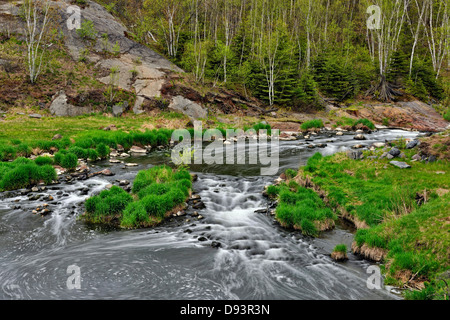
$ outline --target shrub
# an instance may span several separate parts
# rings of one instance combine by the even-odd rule
[[[81,29],[77,29],[77,34],[84,40],[93,40],[95,39],[97,35],[97,31],[95,29],[93,22],[89,20],[85,20],[81,25]]]
[[[68,170],[72,170],[76,168],[78,164],[78,158],[75,154],[71,153],[67,153],[62,159],[61,164],[62,167],[68,169]]]

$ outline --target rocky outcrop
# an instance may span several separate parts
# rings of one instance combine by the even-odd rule
[[[61,117],[62,116],[79,116],[87,113],[91,113],[93,110],[89,107],[80,107],[69,104],[67,98],[66,94],[62,91],[54,95],[50,108],[50,113],[55,116]]]
[[[193,119],[207,118],[207,110],[206,110],[198,104],[192,101],[181,96],[177,96],[173,98],[172,102],[169,106],[169,109],[173,111],[182,113],[188,116]]]
[[[400,102],[389,104],[373,104],[367,105],[362,108],[352,109],[350,111],[344,110],[338,110],[336,115],[357,118],[366,118],[378,124],[381,124],[387,120],[389,121],[389,128],[406,128],[415,129],[421,131],[425,131],[436,132],[445,130],[449,125],[433,107],[420,101],[412,101],[408,102]]]

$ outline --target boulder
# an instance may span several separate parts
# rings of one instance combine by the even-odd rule
[[[147,152],[147,150],[137,146],[133,146],[129,151],[132,153],[141,153],[146,154]]]
[[[91,113],[93,110],[89,107],[80,107],[74,106],[68,103],[66,94],[62,91],[54,95],[50,108],[50,111],[52,115],[60,117],[67,116],[79,116],[85,114]]]
[[[354,151],[351,150],[347,151],[347,156],[351,159],[355,160],[362,159],[363,155],[362,151],[360,150]]]
[[[207,118],[207,112],[203,107],[196,103],[192,101],[181,96],[175,96],[169,106],[169,109],[173,111],[182,113],[193,119]]]
[[[30,114],[29,116],[30,118],[41,119],[43,116],[39,114]]]
[[[418,140],[414,140],[407,143],[409,144],[406,145],[406,149],[412,149],[416,147],[419,143],[419,141]]]
[[[114,117],[120,117],[128,107],[128,101],[126,101],[123,103],[117,104],[112,107],[112,113]]]
[[[397,157],[400,156],[401,152],[399,149],[394,147],[395,148],[393,148],[387,153],[389,154],[393,156],[393,157]]]
[[[356,134],[358,135],[354,136],[354,139],[357,140],[366,140],[366,137],[362,134]]]
[[[376,148],[381,148],[385,146],[385,143],[379,142],[377,142],[372,145]]]
[[[404,162],[395,161],[391,161],[390,164],[399,168],[404,169],[411,168],[411,166]]]

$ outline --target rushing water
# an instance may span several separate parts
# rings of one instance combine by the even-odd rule
[[[163,152],[154,152],[147,156],[125,160],[138,163],[138,168],[124,168],[120,165],[111,166],[111,170],[117,174],[113,177],[97,177],[84,181],[52,186],[41,192],[42,196],[41,200],[29,201],[27,196],[11,196],[4,194],[0,206],[0,299],[93,299],[97,298],[130,299],[394,299],[399,298],[385,290],[369,290],[366,285],[368,263],[349,253],[350,260],[344,263],[336,263],[328,256],[337,243],[351,244],[353,235],[345,225],[338,225],[336,229],[326,233],[320,239],[313,239],[281,229],[270,216],[254,212],[267,207],[267,200],[260,195],[264,187],[275,178],[259,176],[259,166],[217,165],[192,166],[191,170],[198,173],[199,178],[194,184],[194,190],[199,193],[207,208],[198,212],[206,218],[200,221],[187,217],[154,229],[126,231],[91,228],[75,218],[83,211],[83,202],[87,197],[100,191],[112,181],[126,179],[132,181],[138,170],[169,162],[170,158]],[[313,143],[328,143],[327,148],[311,150],[301,141],[280,142],[280,172],[303,165],[315,151],[326,155],[345,150],[356,143],[349,135],[341,137],[316,136]],[[372,133],[363,144],[393,139],[398,137],[413,138],[417,133],[395,130]],[[67,289],[67,268],[73,264],[81,268],[81,290]],[[51,194],[56,202],[51,205],[52,215],[47,217],[31,214],[32,210],[46,202],[42,198]],[[215,249],[210,246],[212,241],[220,242],[221,248]],[[199,237],[205,237],[208,241],[199,241]],[[110,163],[102,163],[105,168]]]

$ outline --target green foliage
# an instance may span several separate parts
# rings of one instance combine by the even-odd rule
[[[77,167],[78,163],[78,157],[73,153],[68,153],[62,157],[61,164],[62,167],[69,170],[73,170]]]
[[[0,191],[7,190],[14,190],[28,187],[41,181],[48,184],[57,179],[56,173],[53,167],[49,165],[45,165],[39,166],[29,159],[23,158],[17,158],[14,162],[6,164],[4,163],[0,163]]]
[[[358,124],[362,124],[366,126],[370,129],[373,130],[375,129],[375,125],[370,120],[366,119],[361,119],[357,120],[354,124],[354,126],[357,126]]]
[[[80,29],[77,29],[77,33],[83,40],[87,40],[90,41],[95,40],[96,36],[97,36],[97,32],[94,25],[92,21],[88,20],[82,22],[81,27]]]
[[[97,145],[96,151],[99,157],[103,159],[107,158],[108,157],[110,153],[110,149],[106,144],[102,143],[101,143]]]
[[[296,177],[298,173],[296,170],[291,169],[287,169],[285,172],[286,178],[288,179],[292,179]]]
[[[94,149],[88,149],[88,154],[87,156],[90,161],[98,161],[96,160],[100,157],[99,156],[98,152]]]
[[[320,119],[315,119],[313,120],[307,121],[302,124],[301,127],[302,130],[307,130],[313,128],[320,128],[324,127],[323,121]]]
[[[121,188],[114,185],[110,190],[104,190],[97,196],[92,197],[86,200],[85,205],[87,217],[90,221],[95,222],[106,222],[112,216],[118,215],[121,216],[126,207],[133,201],[133,197]]]
[[[336,215],[328,208],[326,206],[323,201],[313,190],[300,187],[298,187],[296,192],[293,192],[285,187],[281,187],[279,193],[279,204],[276,210],[276,217],[285,227],[293,227],[301,230],[306,235],[317,236],[318,232],[315,222],[322,222],[327,219],[337,220]]]
[[[48,165],[52,165],[53,163],[53,159],[47,156],[44,157],[40,156],[35,159],[35,163],[40,166]]]
[[[338,244],[340,245],[336,245],[333,251],[336,252],[346,253],[347,251],[347,246],[344,244]]]
[[[75,154],[79,159],[87,159],[88,155],[88,151],[80,147],[74,146],[73,146],[68,149],[69,154],[70,153],[71,153]]]

